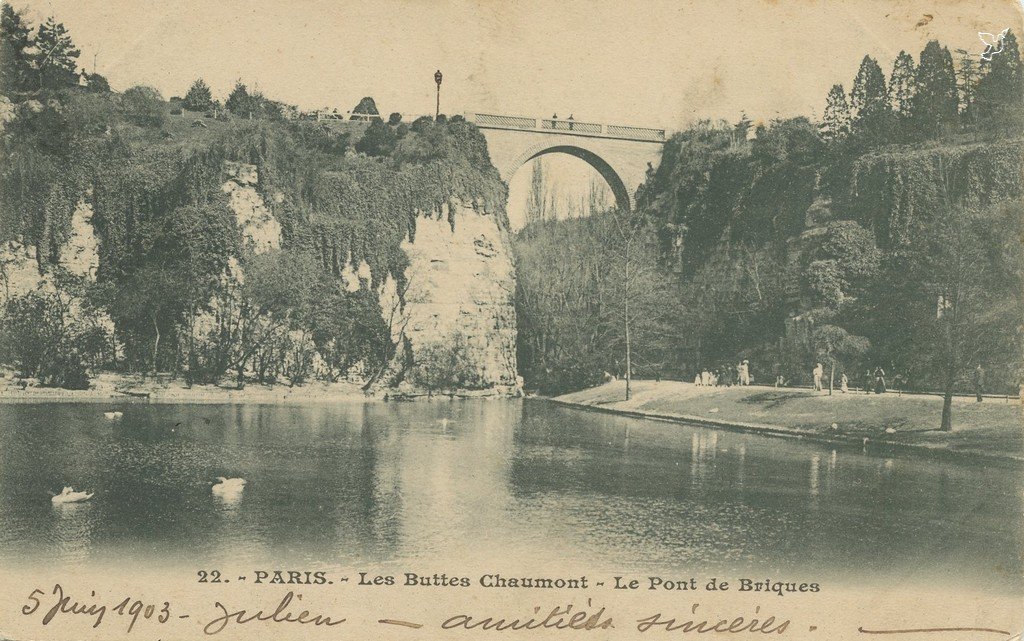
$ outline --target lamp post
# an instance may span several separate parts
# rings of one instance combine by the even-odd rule
[[[437,70],[434,75],[434,79],[437,86],[437,99],[435,116],[435,120],[439,117],[440,96],[440,88],[442,81],[443,76],[440,70]]]

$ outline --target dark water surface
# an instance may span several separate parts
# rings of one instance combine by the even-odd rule
[[[123,420],[106,421],[104,404],[0,404],[0,564],[102,562],[131,563],[154,557],[192,565],[217,562],[329,565],[404,564],[484,563],[497,556],[537,568],[546,563],[573,564],[584,570],[739,572],[796,579],[875,577],[954,582],[1001,591],[1022,591],[1022,473],[1017,467],[902,457],[571,410],[536,401],[494,401],[310,405],[121,405]],[[216,476],[243,477],[250,483],[236,502],[214,497],[210,488]],[[97,492],[89,503],[54,507],[49,495],[66,485]]]

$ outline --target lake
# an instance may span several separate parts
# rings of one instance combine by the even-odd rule
[[[1018,467],[884,454],[574,410],[538,400],[484,400],[401,403],[270,405],[46,403],[0,404],[0,564],[133,563],[156,560],[196,568],[220,562],[302,568],[376,566],[436,570],[450,567],[539,568],[552,563],[591,571],[741,573],[784,580],[938,580],[1002,592],[1022,593],[1022,477]],[[49,496],[67,485],[97,493],[88,503],[54,507]],[[214,496],[210,489],[217,476],[246,478],[246,490],[235,499]],[[123,410],[121,420],[106,420],[103,411]]]

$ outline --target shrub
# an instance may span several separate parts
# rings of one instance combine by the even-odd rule
[[[0,315],[0,360],[13,364],[23,375],[38,378],[42,385],[85,390],[89,384],[88,368],[99,361],[110,348],[110,336],[102,326],[73,317],[69,300],[62,293],[40,289],[9,299]]]
[[[162,127],[166,120],[165,104],[159,91],[151,87],[143,86],[136,86],[128,89],[124,92],[121,99],[122,105],[122,113],[127,120],[139,126],[146,127]]]
[[[471,389],[480,386],[479,376],[469,358],[466,338],[463,334],[456,332],[448,340],[432,343],[420,348],[414,355],[414,364],[411,374],[412,381],[417,385],[429,391],[454,391],[460,389]]]
[[[395,130],[381,121],[375,120],[369,126],[361,139],[355,144],[355,150],[370,156],[386,156],[391,155],[394,150],[397,143],[397,136]]]

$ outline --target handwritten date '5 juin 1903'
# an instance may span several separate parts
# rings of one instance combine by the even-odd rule
[[[127,623],[126,632],[132,632],[140,620],[162,626],[175,619],[183,620],[192,619],[191,614],[179,613],[169,601],[148,603],[130,596],[106,602],[91,589],[88,599],[80,599],[67,592],[58,582],[49,593],[37,588],[28,595],[20,613],[26,616],[39,616],[42,625],[49,625],[62,616],[91,618],[91,627],[97,628],[114,616]],[[436,625],[439,630],[526,631],[544,629],[581,631],[616,629],[615,619],[606,606],[595,607],[590,598],[582,605],[535,606],[526,614],[459,613],[439,616]],[[639,617],[625,617],[629,627],[639,632],[713,633],[785,635],[789,632],[815,632],[817,625],[799,625],[790,619],[782,619],[763,612],[761,606],[755,606],[751,616],[717,614],[711,615],[698,603],[693,603],[684,615],[655,613]],[[289,591],[271,607],[231,607],[218,600],[212,602],[210,616],[195,619],[205,635],[212,636],[235,626],[254,624],[294,624],[331,628],[345,623],[349,619],[334,613],[320,613],[301,608],[302,594]],[[965,631],[982,632],[997,635],[1007,641],[1020,639],[1007,631],[985,628],[918,628],[912,633]],[[375,623],[422,629],[426,624],[380,617]],[[860,627],[857,632],[867,635],[898,635],[909,630],[889,630]]]

